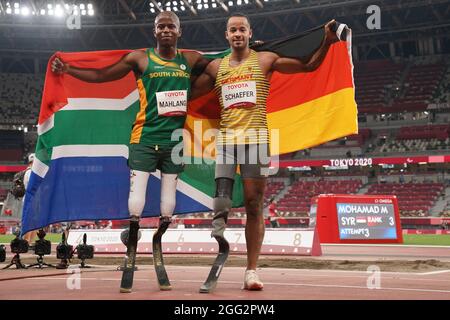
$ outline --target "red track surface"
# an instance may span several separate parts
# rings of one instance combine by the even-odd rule
[[[244,300],[352,299],[428,299],[433,300],[450,299],[450,270],[419,273],[405,273],[381,272],[381,289],[368,289],[367,284],[369,274],[363,271],[309,270],[264,268],[258,272],[265,284],[265,289],[260,292],[252,292],[241,290],[244,268],[225,267],[216,290],[211,294],[201,294],[197,291],[209,272],[209,267],[168,266],[167,268],[174,290],[162,292],[158,290],[153,266],[140,266],[140,270],[136,272],[132,294],[119,294],[119,289],[121,274],[112,267],[99,266],[92,269],[85,269],[79,274],[74,275],[63,270],[47,269],[15,270],[17,269],[0,270],[0,300],[19,299],[114,299],[195,300],[199,299]],[[369,246],[343,246],[323,245],[324,256],[315,259],[376,260],[380,259],[411,260],[437,259],[441,261],[450,261],[450,249],[446,247]],[[76,284],[74,277],[79,277],[80,289],[69,290],[67,284]]]
[[[41,270],[5,270],[1,272],[0,285],[0,300],[19,299],[31,300],[60,299],[115,299],[188,300],[206,299],[235,300],[275,300],[332,299],[424,299],[436,300],[450,299],[450,271],[426,273],[381,273],[381,289],[367,289],[368,273],[359,271],[305,270],[264,268],[258,272],[265,283],[265,289],[260,292],[241,291],[243,268],[228,267],[223,270],[217,289],[211,294],[199,294],[198,290],[210,268],[205,267],[167,266],[173,287],[173,291],[159,291],[156,281],[153,268],[143,266],[135,275],[133,292],[129,294],[118,293],[121,272],[99,267],[76,275],[80,277],[80,289],[68,290],[67,283],[74,285],[73,275],[53,269]],[[26,277],[34,275],[34,278],[11,279],[15,277]]]

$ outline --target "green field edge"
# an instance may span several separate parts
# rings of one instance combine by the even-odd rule
[[[404,245],[423,245],[450,246],[450,235],[403,235]],[[45,239],[49,240],[53,243],[59,243],[61,240],[61,234],[47,234]],[[14,240],[14,235],[0,235],[0,243],[9,243],[13,238]]]

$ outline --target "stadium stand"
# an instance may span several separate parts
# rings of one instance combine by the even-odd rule
[[[284,188],[285,190],[285,183],[276,181],[268,181],[266,191],[264,197],[264,207],[266,207],[271,199],[275,199]],[[231,218],[245,218],[245,207],[241,207],[237,208],[233,208],[228,216]],[[185,215],[189,219],[193,218],[204,219],[210,219],[213,217],[213,213],[209,212],[204,213],[197,213]]]
[[[433,101],[433,97],[437,96],[441,96],[440,92],[444,92],[448,85],[447,65],[443,63],[427,63],[418,59],[410,62],[404,61],[396,63],[389,60],[384,60],[366,61],[355,64],[355,71],[356,99],[361,113],[387,113],[409,111],[407,112],[422,111],[426,110],[429,102]],[[445,101],[443,97],[438,101]]]
[[[402,127],[397,137],[398,140],[409,139],[431,139],[436,138],[434,139],[444,140],[448,138],[449,136],[450,125],[429,125],[427,126],[418,126]]]
[[[22,131],[16,130],[0,130],[0,162],[4,161],[13,162],[18,162],[22,161],[24,154],[24,135]]]
[[[447,65],[446,68],[445,73],[440,84],[433,95],[432,100],[433,103],[442,103],[449,102],[450,100],[450,65]]]
[[[372,112],[377,112],[389,103],[389,97],[390,89],[395,88],[399,85],[402,74],[404,71],[406,66],[402,63],[397,64],[388,60],[377,60],[373,61],[364,61],[355,64],[355,85],[358,89],[356,93],[356,100],[359,106],[359,111]]]
[[[12,124],[31,125],[36,124],[40,105],[44,80],[42,75],[4,73],[0,73],[0,112],[2,116],[0,119],[0,124]]]
[[[446,138],[445,140],[432,139],[428,140],[420,139],[410,139],[399,141],[394,140],[384,144],[382,146],[380,149],[380,152],[388,153],[391,152],[397,152],[418,151],[416,152],[435,150],[450,150],[450,139]]]
[[[8,189],[6,189],[0,188],[0,201],[4,201],[6,199],[8,191]]]
[[[398,152],[419,151],[442,150],[448,150],[450,147],[450,141],[449,137],[450,127],[447,123],[447,125],[438,125],[412,126],[402,127],[399,131],[395,138],[385,142],[380,148],[380,152]]]
[[[413,111],[411,110],[418,111],[426,110],[427,103],[431,101],[433,95],[437,89],[441,80],[445,73],[446,65],[442,63],[433,64],[413,65],[409,68],[409,72],[403,84],[404,92],[403,96],[396,98],[394,104],[391,106],[395,109]]]
[[[429,215],[430,210],[444,190],[444,183],[415,183],[411,182],[409,183],[380,183],[371,185],[367,193],[370,194],[396,195],[398,198],[400,212],[402,216],[424,217]]]
[[[362,184],[361,180],[328,180],[324,181],[297,181],[293,183],[289,190],[282,199],[278,200],[277,209],[280,216],[289,217],[298,217],[307,216],[308,214],[311,202],[311,198],[320,194],[330,193],[343,194],[352,194],[356,193]]]
[[[284,182],[268,182],[267,185],[266,191],[264,197],[264,207],[266,207],[271,199],[275,198],[285,187],[285,186]],[[230,214],[230,217],[237,218],[245,217],[245,208],[243,207],[239,207],[241,208],[233,208]],[[210,217],[213,215],[209,214],[206,214],[205,217]]]

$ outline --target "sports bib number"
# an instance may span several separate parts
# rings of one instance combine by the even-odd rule
[[[157,92],[156,95],[158,114],[160,116],[182,116],[186,114],[187,108],[187,90],[174,90],[172,91]]]
[[[256,105],[256,81],[248,81],[242,82],[222,85],[222,98],[223,104],[225,109],[230,108],[235,108],[239,107],[241,108],[252,107]]]

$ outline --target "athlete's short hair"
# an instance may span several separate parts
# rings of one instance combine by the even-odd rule
[[[246,19],[248,22],[249,26],[251,26],[250,18],[245,14],[240,12],[237,12],[233,13],[228,17],[227,22],[227,27],[228,25],[229,20],[233,17],[241,17],[246,18]]]
[[[179,27],[181,26],[179,18],[174,12],[170,11],[162,11],[156,16],[154,21],[155,27],[157,21],[160,16],[169,16],[174,19],[175,22],[178,26]]]

